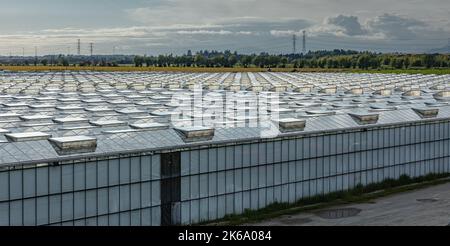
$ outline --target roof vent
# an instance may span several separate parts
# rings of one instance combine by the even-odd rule
[[[2,104],[6,107],[11,108],[13,108],[28,107],[28,104],[21,102],[17,103],[6,103]]]
[[[405,92],[401,95],[403,96],[416,97],[420,97],[421,95],[421,90],[410,90]]]
[[[51,137],[51,135],[47,133],[39,132],[26,132],[22,133],[15,133],[5,134],[5,137],[11,142],[20,142],[31,141],[46,140]]]
[[[65,118],[57,118],[53,119],[54,122],[60,124],[72,124],[87,123],[89,120],[85,118],[77,117],[69,117]]]
[[[259,92],[263,90],[263,86],[258,85],[254,85],[249,88],[250,90],[255,92]]]
[[[185,143],[186,142],[207,141],[212,139],[214,136],[214,132],[215,132],[214,128],[204,127],[198,127],[192,126],[194,127],[183,127],[175,128],[175,129],[182,137]]]
[[[360,125],[375,124],[377,123],[379,118],[379,114],[371,113],[349,113],[353,120]]]
[[[130,128],[131,127],[135,129],[152,130],[160,130],[169,128],[169,125],[167,124],[165,124],[153,122],[149,123],[142,123],[130,124]]]
[[[8,120],[17,119],[22,115],[15,113],[11,113],[7,112],[9,113],[0,113],[0,119],[3,120]]]
[[[57,124],[50,122],[39,122],[37,123],[24,123],[19,125],[22,127],[47,127],[52,126]]]
[[[52,116],[40,115],[27,115],[25,116],[20,116],[19,118],[24,121],[41,121],[48,120],[52,119]]]
[[[104,127],[113,127],[124,126],[128,125],[128,123],[123,121],[115,120],[102,120],[98,121],[90,121],[90,125],[91,124],[95,126]]]
[[[336,113],[335,111],[325,110],[309,110],[305,112],[308,113],[306,114],[320,116],[331,115],[335,115]]]
[[[327,88],[323,88],[319,90],[319,93],[330,94],[336,94],[337,90],[337,88],[335,87],[325,87]]]
[[[147,112],[134,108],[123,108],[125,109],[115,110],[117,113],[130,115],[133,114],[142,114]]]
[[[375,95],[388,96],[390,96],[392,94],[392,90],[388,89],[381,89],[377,91],[376,90],[373,94]]]
[[[282,119],[279,119],[275,121],[274,122],[278,125],[280,132],[286,132],[303,131],[306,125],[306,120],[302,119],[292,118],[286,118]]]
[[[51,104],[37,104],[33,105],[29,105],[30,108],[37,109],[46,109],[55,108],[55,105]]]
[[[374,105],[370,105],[371,111],[386,111],[395,110],[398,108],[395,106],[391,106],[379,104],[372,104]]]
[[[412,108],[414,112],[415,112],[422,118],[434,118],[438,115],[439,111],[439,109],[437,108],[427,108],[423,107],[425,108]]]
[[[70,111],[83,110],[84,108],[80,106],[74,105],[70,106],[57,106],[56,109],[63,111]]]
[[[441,84],[436,84],[430,87],[429,88],[429,89],[434,90],[440,90],[445,89],[445,85]]]
[[[275,92],[282,92],[286,91],[286,87],[281,85],[274,85],[270,90],[270,91]]]
[[[86,108],[83,110],[94,113],[107,112],[113,112],[114,110],[107,107],[100,106],[96,107]]]
[[[0,128],[0,134],[10,133],[10,131],[5,129]]]
[[[107,134],[124,134],[136,132],[138,131],[134,129],[122,129],[120,130],[108,130],[102,131],[102,133]]]
[[[97,139],[93,137],[83,136],[69,136],[71,137],[66,137],[50,138],[49,141],[55,149],[59,155],[65,155],[81,153],[94,152],[97,146]]]
[[[311,87],[299,87],[294,90],[295,92],[304,93],[310,93],[311,91]]]
[[[363,94],[364,93],[364,89],[362,88],[353,88],[345,92],[346,94],[359,95]]]
[[[450,91],[441,91],[437,93],[436,93],[433,95],[436,100],[441,100],[446,101],[450,100]]]

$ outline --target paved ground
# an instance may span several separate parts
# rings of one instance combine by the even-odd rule
[[[335,226],[346,226],[357,225],[368,226],[372,225],[381,226],[385,225],[402,226],[417,226],[422,225],[429,226],[445,226],[450,224],[450,183],[449,183],[398,194],[374,200],[369,203],[353,204],[344,206],[332,207],[317,211],[311,211],[294,215],[285,216],[253,224],[252,225],[264,226],[268,225],[281,226],[320,226],[324,225]]]

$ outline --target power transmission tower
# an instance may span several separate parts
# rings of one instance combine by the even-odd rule
[[[293,34],[293,54],[297,53],[296,52],[296,38],[297,40],[296,34]]]
[[[304,30],[303,30],[302,34],[303,32],[303,36],[302,51],[304,53],[306,53],[306,31]]]
[[[77,44],[77,55],[81,55],[81,41],[82,40],[78,39]]]
[[[34,61],[36,67],[38,62],[37,51],[37,46],[34,47],[35,51],[35,63]]]
[[[93,43],[90,43],[90,56],[93,56]]]
[[[25,57],[25,48],[22,48],[22,57]]]

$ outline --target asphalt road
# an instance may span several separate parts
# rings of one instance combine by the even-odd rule
[[[315,211],[310,211],[301,213],[294,215],[287,215],[265,221],[252,224],[250,225],[265,226],[271,225],[276,226],[446,226],[450,224],[450,183],[447,183],[418,190],[401,193],[373,200],[368,203],[360,203],[342,206],[332,207]]]

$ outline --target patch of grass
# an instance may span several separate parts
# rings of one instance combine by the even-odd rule
[[[273,218],[283,215],[294,214],[305,211],[319,209],[332,206],[360,202],[369,202],[373,199],[393,194],[417,189],[443,183],[450,182],[450,173],[442,174],[429,174],[424,176],[412,178],[407,175],[403,175],[396,179],[387,179],[382,182],[371,184],[364,186],[359,184],[352,189],[345,191],[334,192],[324,195],[318,195],[311,197],[302,199],[292,204],[286,203],[274,203],[264,208],[257,210],[246,209],[243,214],[238,214],[227,215],[222,219],[210,222],[204,222],[199,225],[240,225],[245,223],[256,222]]]
[[[436,74],[441,75],[446,74],[450,74],[450,68],[432,68],[428,69],[424,68],[425,69],[383,69],[357,70],[351,70],[347,72],[358,73],[386,73],[403,74],[401,73],[408,74]]]

